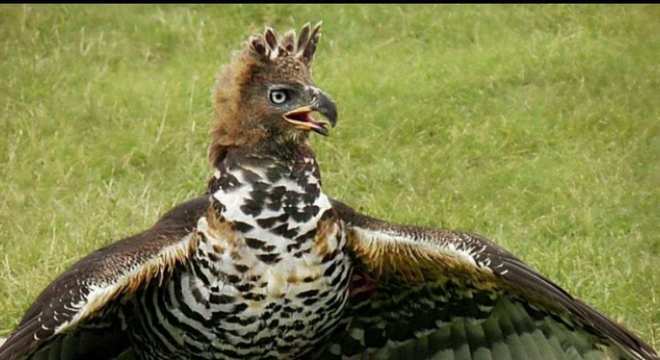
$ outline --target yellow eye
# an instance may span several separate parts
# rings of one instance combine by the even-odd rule
[[[277,105],[285,103],[288,99],[288,96],[285,90],[272,90],[270,93],[270,100],[273,104],[277,104]]]

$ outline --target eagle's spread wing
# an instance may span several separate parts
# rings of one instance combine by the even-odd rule
[[[351,286],[352,291],[345,317],[346,330],[339,330],[321,358],[347,357],[389,359],[423,358],[444,359],[600,359],[605,358],[658,359],[655,351],[630,332],[571,295],[502,248],[480,236],[464,233],[395,225],[360,214],[344,204],[335,201],[334,206],[346,224],[350,244],[357,263]]]
[[[149,282],[161,280],[177,263],[185,260],[194,246],[194,238],[191,234],[197,220],[210,204],[208,197],[203,196],[179,205],[166,214],[151,228],[139,234],[114,243],[87,256],[75,264],[44,290],[24,316],[17,328],[0,348],[0,359],[109,359],[117,356],[129,347],[128,339],[117,320],[117,316],[108,316],[114,311],[119,299],[129,295]]]

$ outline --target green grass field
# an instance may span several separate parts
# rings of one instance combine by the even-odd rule
[[[577,296],[630,327],[660,349],[660,9],[656,6],[250,6],[4,6],[0,7],[0,301],[0,335],[7,335],[42,288],[73,262],[94,249],[150,226],[168,207],[203,192],[210,173],[206,158],[209,124],[212,114],[210,93],[217,70],[248,35],[270,24],[280,31],[309,21],[324,20],[324,31],[315,64],[315,81],[338,101],[339,123],[329,138],[313,138],[324,177],[326,192],[378,217],[405,223],[472,230],[494,239]]]

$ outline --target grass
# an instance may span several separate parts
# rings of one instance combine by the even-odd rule
[[[216,70],[249,34],[271,24],[280,30],[322,18],[324,34],[315,65],[316,83],[334,96],[340,107],[339,125],[330,138],[313,140],[323,170],[325,191],[376,216],[399,222],[476,231],[496,240],[577,296],[635,330],[656,348],[660,348],[660,161],[660,64],[660,7],[656,6],[213,6],[0,6],[0,272],[0,335],[9,333],[40,290],[73,262],[94,249],[145,228],[175,204],[202,192],[210,173],[206,160],[211,103],[210,92]]]

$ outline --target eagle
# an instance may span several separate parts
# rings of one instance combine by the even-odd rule
[[[208,154],[213,170],[204,195],[182,203],[163,215],[151,228],[97,250],[78,261],[43,290],[0,349],[0,360],[30,359],[454,359],[659,359],[655,350],[630,331],[572,295],[503,248],[475,233],[394,224],[366,215],[323,192],[319,166],[309,141],[312,133],[327,135],[337,122],[337,106],[330,96],[312,82],[311,67],[320,36],[320,25],[304,25],[297,36],[293,29],[280,36],[268,26],[263,33],[251,36],[219,74],[214,93],[215,120]]]

